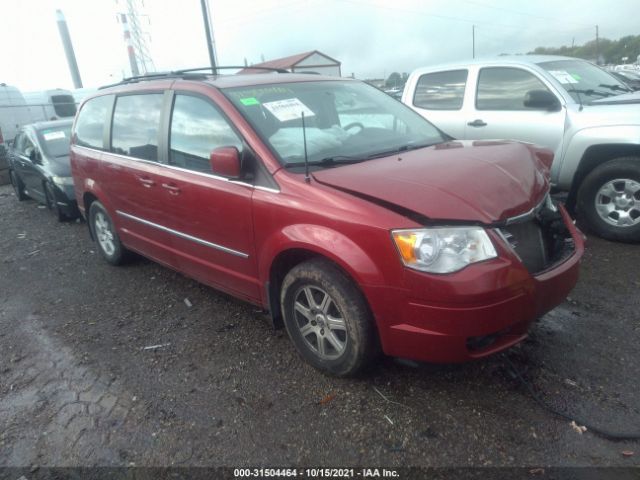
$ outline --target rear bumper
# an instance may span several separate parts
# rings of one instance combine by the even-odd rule
[[[463,362],[487,356],[510,347],[526,338],[529,326],[535,319],[554,308],[562,302],[577,283],[580,260],[584,251],[584,237],[575,227],[566,212],[562,210],[563,217],[576,246],[573,254],[560,263],[537,275],[531,275],[509,249],[501,248],[500,258],[469,267],[452,275],[438,276],[406,271],[406,288],[393,289],[378,287],[366,292],[377,320],[384,353],[389,355],[430,362],[449,363]]]

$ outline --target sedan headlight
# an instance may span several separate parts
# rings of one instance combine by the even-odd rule
[[[435,273],[448,273],[458,271],[473,263],[497,257],[496,251],[485,230],[480,227],[446,227],[444,228],[406,229],[392,231],[392,236],[402,260],[407,267],[426,272]]]
[[[53,176],[52,179],[54,183],[60,186],[69,186],[74,185],[73,177],[67,177]]]

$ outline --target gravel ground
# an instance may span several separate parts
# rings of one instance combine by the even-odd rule
[[[261,311],[142,258],[124,267],[111,267],[100,259],[83,222],[58,223],[50,213],[32,201],[19,203],[7,185],[0,189],[0,466],[182,465],[195,466],[377,465],[394,466],[640,466],[640,447],[637,442],[613,442],[588,432],[580,434],[566,421],[544,411],[510,375],[500,357],[463,365],[408,365],[386,357],[358,379],[333,379],[319,373],[299,360],[284,331],[274,331]],[[568,301],[536,323],[528,340],[508,353],[510,358],[549,402],[603,427],[619,430],[640,430],[640,390],[638,383],[640,248],[590,238],[579,284]]]

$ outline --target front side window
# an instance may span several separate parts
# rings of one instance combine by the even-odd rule
[[[438,72],[425,74],[420,77],[417,83],[413,101],[414,106],[421,108],[436,110],[459,110],[462,108],[468,72],[467,70],[452,70],[454,71]]]
[[[209,102],[201,98],[189,95],[176,94],[171,121],[170,139],[169,164],[205,173],[211,173],[210,154],[215,148],[232,146],[242,151],[242,143],[240,139],[220,112]]]
[[[163,93],[153,94],[138,94],[122,96],[117,98],[113,116],[111,147],[112,152],[136,158],[153,161],[158,161],[158,136],[163,99]]]
[[[110,111],[113,100],[113,95],[106,95],[91,99],[84,104],[78,116],[75,127],[76,144],[81,146],[99,149],[104,149],[103,141],[108,115]]]
[[[305,81],[303,82],[271,84],[223,89],[223,93],[227,96],[285,166],[302,166],[304,162],[305,142],[309,162],[320,167],[360,161],[443,142],[444,138],[440,131],[411,109],[372,86],[360,82],[348,81]]]
[[[548,90],[546,86],[535,76],[531,73],[518,68],[498,67],[481,68],[479,75],[476,102],[476,109],[481,110],[529,110],[530,108],[524,106],[525,99],[528,92],[532,90]]]

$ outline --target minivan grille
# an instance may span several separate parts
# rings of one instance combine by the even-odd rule
[[[563,218],[552,200],[548,198],[536,209],[537,211],[528,218],[509,223],[499,229],[501,235],[517,255],[530,273],[535,274],[547,269],[551,266],[559,263],[565,260],[575,252],[575,245],[572,237],[564,222]]]
[[[500,228],[504,237],[519,257],[529,272],[534,273],[541,271],[547,266],[547,262],[548,254],[541,227],[535,218],[528,221],[514,224]]]

